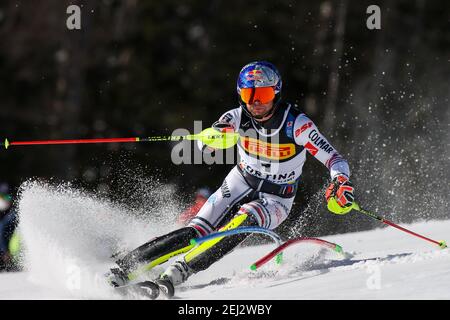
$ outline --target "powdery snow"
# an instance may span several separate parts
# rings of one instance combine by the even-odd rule
[[[300,244],[286,249],[282,266],[271,262],[256,271],[250,271],[249,266],[259,258],[274,248],[272,244],[254,247],[238,248],[208,269],[193,276],[176,292],[176,297],[183,299],[228,299],[232,300],[257,299],[450,299],[450,258],[449,249],[443,249],[390,227],[383,227],[376,230],[323,237],[323,239],[340,244],[346,253],[345,257],[312,244]],[[134,247],[155,236],[168,231],[172,224],[158,225],[128,215],[124,217],[120,208],[66,188],[55,188],[35,183],[27,186],[22,192],[19,208],[21,220],[19,228],[26,248],[24,264],[26,268],[24,272],[0,274],[0,299],[123,299],[104,283],[102,275],[112,264],[109,254],[115,250]],[[450,220],[421,222],[403,226],[437,240],[448,239],[450,227]],[[150,277],[163,270],[160,266]],[[127,297],[138,299],[143,297]]]

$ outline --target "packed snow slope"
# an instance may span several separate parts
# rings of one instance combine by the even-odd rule
[[[271,262],[256,271],[250,271],[249,266],[259,258],[273,249],[275,245],[245,246],[237,249],[207,270],[192,276],[176,293],[176,298],[187,299],[357,299],[450,299],[450,249],[443,249],[390,227],[383,227],[376,230],[323,237],[323,239],[340,244],[346,252],[344,256],[311,244],[299,244],[285,250],[284,261],[280,266]],[[114,263],[110,253],[136,246],[153,237],[174,228],[174,223],[156,223],[137,218],[132,212],[124,216],[122,208],[68,188],[55,188],[33,182],[23,189],[19,206],[20,216],[20,231],[25,247],[23,272],[0,274],[0,299],[142,299],[138,296],[121,297],[104,283],[102,274]],[[437,220],[404,225],[412,230],[438,240],[449,240],[450,220]],[[164,265],[147,277],[152,277],[163,269]]]

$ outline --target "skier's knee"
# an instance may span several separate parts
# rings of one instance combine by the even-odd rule
[[[270,224],[270,216],[267,210],[260,202],[256,201],[252,201],[252,202],[242,205],[238,213],[239,214],[245,214],[249,217],[244,221],[245,226],[258,226],[267,228]]]
[[[199,237],[202,237],[207,235],[214,231],[214,229],[206,220],[204,221],[197,218],[197,219],[194,218],[188,225],[188,227],[190,227],[194,229]]]
[[[249,234],[234,234],[236,235],[231,235],[222,239],[211,247],[208,246],[204,247],[201,246],[189,253],[185,257],[185,261],[190,269],[194,273],[204,270],[227,254],[247,238]],[[222,230],[228,230],[240,227],[256,226],[257,222],[252,215],[248,215],[245,210],[240,210],[227,225],[224,226]]]

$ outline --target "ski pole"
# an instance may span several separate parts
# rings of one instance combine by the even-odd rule
[[[351,208],[385,224],[393,227],[412,235],[437,245],[442,249],[447,248],[446,242],[443,240],[437,241],[424,236],[407,229],[396,224],[384,218],[373,213],[362,208],[361,208],[359,204],[355,202],[353,202],[353,207]]]
[[[46,145],[75,144],[113,143],[128,142],[146,142],[169,141],[194,140],[199,140],[210,147],[218,149],[226,149],[234,146],[237,142],[239,137],[239,133],[220,132],[212,128],[208,128],[197,134],[173,136],[175,135],[168,135],[145,137],[141,138],[137,137],[127,138],[111,138],[89,139],[79,139],[57,140],[46,140],[24,141],[13,141],[11,142],[6,138],[2,145],[7,149],[12,146]]]

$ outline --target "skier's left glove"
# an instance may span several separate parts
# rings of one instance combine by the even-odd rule
[[[347,177],[343,175],[339,175],[333,179],[326,191],[325,196],[327,203],[327,207],[332,213],[339,214],[345,214],[351,211],[353,206],[354,196],[354,189],[352,184]]]

